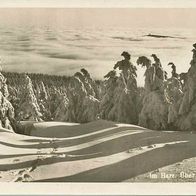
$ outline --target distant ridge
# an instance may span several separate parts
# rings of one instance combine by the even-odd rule
[[[145,36],[157,38],[172,38],[183,39],[187,39],[185,37],[181,37],[169,36],[161,35],[148,33],[150,34],[146,35]]]

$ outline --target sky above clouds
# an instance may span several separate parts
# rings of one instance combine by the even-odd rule
[[[102,8],[98,9],[98,8],[58,8],[55,9],[53,8],[0,8],[0,25],[12,24],[25,25],[48,25],[46,24],[57,26],[76,27],[78,28],[99,27],[103,28],[116,26],[121,27],[136,27],[167,28],[196,28],[196,9],[191,8],[187,9],[177,8],[179,9],[171,8],[168,9],[164,8]]]
[[[1,0],[0,5],[0,7],[141,7],[146,7],[150,8],[155,7],[161,7],[180,8],[184,7],[191,8],[196,7],[196,3],[195,0],[70,0],[72,1],[64,0]]]

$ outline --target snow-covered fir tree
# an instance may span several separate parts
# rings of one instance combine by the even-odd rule
[[[164,86],[165,90],[164,91],[166,101],[168,105],[168,128],[173,129],[178,129],[177,124],[176,126],[176,121],[178,117],[178,112],[180,105],[181,99],[183,95],[182,83],[180,81],[177,73],[176,72],[176,68],[174,64],[173,63],[169,63],[169,65],[172,65],[172,74],[171,78],[167,79]]]
[[[9,95],[8,88],[7,86],[5,77],[0,73],[0,126],[11,130],[14,130],[16,123],[14,117],[14,109],[11,103],[9,102],[8,97]]]
[[[63,93],[59,93],[59,103],[56,110],[54,114],[54,120],[57,121],[68,121],[69,119],[68,114],[69,100],[65,92]]]
[[[42,115],[40,111],[40,108],[37,101],[36,97],[34,93],[33,86],[32,82],[28,75],[24,74],[24,85],[22,91],[23,91],[22,96],[22,98],[20,102],[20,113],[19,111],[20,120],[27,120],[42,121]]]
[[[97,116],[99,112],[99,100],[94,97],[93,95],[95,95],[91,86],[85,78],[83,74],[80,72],[76,72],[70,81],[69,86],[67,93],[68,98],[69,102],[67,114],[65,115],[69,118],[66,120],[73,122],[79,122],[83,123],[98,119],[97,118]]]
[[[143,101],[143,106],[141,111],[139,115],[139,125],[145,127],[153,129],[164,129],[167,127],[168,111],[168,106],[165,100],[164,91],[164,72],[161,65],[160,61],[157,56],[153,54],[152,57],[154,58],[154,62],[155,63],[151,64],[151,60],[146,57],[143,56],[138,58],[137,63],[142,65],[142,67],[146,67],[145,76],[145,95]]]

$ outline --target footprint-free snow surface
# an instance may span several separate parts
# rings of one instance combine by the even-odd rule
[[[166,182],[171,182],[196,181],[196,166],[195,162],[196,152],[196,135],[190,133],[166,131],[152,131],[135,125],[119,124],[103,120],[100,120],[85,124],[77,124],[54,122],[49,122],[33,123],[29,132],[30,136],[20,135],[5,129],[0,128],[0,181],[3,182],[67,182]]]

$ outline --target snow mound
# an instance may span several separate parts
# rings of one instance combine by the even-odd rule
[[[95,121],[83,124],[74,123],[66,122],[45,122],[33,123],[29,132],[29,135],[33,136],[46,137],[51,137],[60,138],[69,137],[82,134],[93,132],[102,129],[104,129],[112,127],[116,127],[115,123],[113,122],[108,121],[104,120],[99,120]]]

